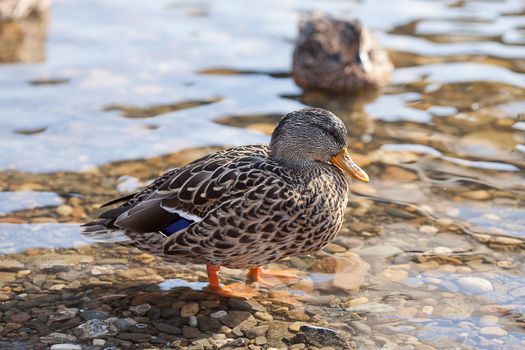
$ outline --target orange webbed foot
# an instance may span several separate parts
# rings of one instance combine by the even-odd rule
[[[301,278],[297,274],[292,272],[293,271],[274,269],[264,270],[259,267],[254,267],[249,270],[248,277],[251,281],[256,282],[261,286],[272,287],[276,286],[290,283],[295,282]]]
[[[254,289],[249,287],[243,283],[234,283],[224,286],[214,287],[216,286],[209,286],[209,290],[216,294],[220,296],[227,297],[240,298],[249,299],[257,296],[260,294]]]

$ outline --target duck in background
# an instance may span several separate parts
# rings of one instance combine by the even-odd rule
[[[388,84],[394,67],[389,58],[387,51],[383,49],[367,29],[357,20],[351,21],[339,20],[323,14],[314,14],[302,19],[299,25],[299,37],[293,53],[293,69],[292,76],[297,85],[306,90],[322,90],[333,93],[353,93],[364,90],[382,88]]]

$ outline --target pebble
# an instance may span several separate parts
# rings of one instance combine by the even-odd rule
[[[189,326],[184,326],[182,330],[182,335],[187,338],[196,338],[200,336],[201,334],[201,333],[198,328],[193,327]]]
[[[439,231],[436,227],[428,225],[423,225],[418,228],[419,232],[420,232],[424,234],[434,234],[438,232]]]
[[[220,310],[218,311],[211,314],[210,313],[210,317],[215,318],[222,318],[228,315],[228,313],[227,312],[223,310]]]
[[[198,325],[198,320],[196,316],[192,315],[193,316],[190,316],[188,321],[188,325],[192,327],[197,327]]]
[[[273,316],[267,312],[259,311],[254,314],[254,317],[260,320],[266,321],[270,321],[273,320]]]
[[[222,323],[227,326],[233,328],[239,325],[243,322],[251,318],[253,319],[253,317],[250,312],[242,311],[231,311],[225,316],[221,318],[220,317],[221,324]]]
[[[484,327],[480,329],[480,334],[488,336],[504,336],[508,334],[505,330],[499,327]]]
[[[130,307],[129,310],[136,315],[141,316],[145,315],[148,311],[152,308],[150,304],[146,303],[145,303],[143,304],[142,304]]]
[[[358,321],[350,321],[349,324],[358,334],[364,334],[366,335],[371,334],[372,330],[368,325],[362,322]]]
[[[59,308],[55,313],[50,316],[48,320],[48,324],[51,324],[52,322],[68,320],[73,318],[78,315],[79,309],[75,308]]]
[[[483,278],[470,276],[461,277],[456,281],[461,287],[469,292],[478,294],[492,291],[493,287],[491,282]]]
[[[397,247],[388,245],[377,245],[373,246],[370,246],[362,249],[357,252],[361,255],[365,256],[385,258],[391,257],[403,253],[403,252],[404,251]]]
[[[387,313],[396,311],[396,308],[390,305],[374,302],[368,302],[370,303],[366,303],[346,308],[346,311],[356,313]]]
[[[16,274],[14,273],[4,272],[0,272],[0,282],[7,283],[8,283],[12,282],[16,280]]]
[[[517,288],[510,291],[510,294],[514,297],[518,298],[523,297],[525,296],[525,286],[522,287],[518,288]]]
[[[79,345],[77,344],[64,343],[60,344],[55,344],[51,345],[50,350],[82,350],[82,347]]]
[[[347,307],[349,307],[358,305],[366,303],[369,301],[368,298],[364,297],[359,297],[357,298],[351,299],[346,302],[345,305]]]
[[[71,206],[67,205],[61,205],[56,208],[57,215],[58,214],[63,217],[71,215],[73,213],[73,209]]]
[[[499,321],[499,317],[492,315],[485,315],[480,318],[480,325],[486,327],[496,326],[497,325]]]
[[[76,334],[79,338],[83,339],[88,338],[95,338],[108,335],[116,334],[117,332],[116,328],[110,322],[106,321],[102,321],[97,319],[93,319],[86,322],[80,325],[76,329],[77,333]]]
[[[198,314],[199,310],[200,310],[199,305],[198,303],[194,302],[186,304],[181,308],[180,312],[180,316],[186,318]]]
[[[254,339],[260,336],[264,336],[268,330],[269,326],[267,325],[262,325],[260,326],[252,327],[245,332],[246,336],[251,339]]]

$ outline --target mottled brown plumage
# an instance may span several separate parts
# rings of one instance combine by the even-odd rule
[[[270,145],[241,146],[212,154],[197,160],[181,168],[170,171],[139,192],[108,203],[125,202],[121,206],[103,213],[99,219],[84,226],[84,235],[99,241],[113,241],[134,246],[172,261],[200,263],[237,268],[250,268],[276,261],[288,256],[304,254],[318,250],[332,240],[341,227],[347,202],[348,184],[342,169],[367,182],[366,174],[356,166],[346,154],[346,129],[341,120],[331,113],[321,109],[309,108],[290,113],[283,118],[273,133]],[[167,233],[165,228],[182,219],[189,220],[189,226],[172,233]]]
[[[299,27],[299,36],[293,54],[293,80],[304,89],[313,89],[339,93],[356,92],[365,89],[384,87],[388,84],[393,68],[387,52],[382,48],[374,37],[357,21],[347,21],[335,19],[326,15],[315,14],[301,21]]]

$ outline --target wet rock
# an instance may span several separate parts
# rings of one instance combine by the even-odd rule
[[[131,318],[119,318],[113,322],[113,325],[119,329],[120,330],[127,330],[137,325],[137,321]]]
[[[117,329],[112,323],[113,320],[109,319],[104,321],[96,319],[92,319],[80,325],[74,330],[75,334],[81,339],[88,339],[106,336],[109,335],[113,335],[117,333]]]
[[[200,336],[201,334],[200,330],[194,327],[186,326],[184,326],[182,330],[182,335],[186,338],[196,338]]]
[[[147,341],[151,339],[151,335],[146,333],[133,333],[123,332],[125,333],[120,333],[116,336],[118,339],[127,340],[134,342],[142,342]]]
[[[504,336],[508,334],[507,331],[502,328],[498,327],[484,327],[480,329],[480,334],[487,336],[493,336],[495,337],[500,336]]]
[[[362,256],[367,256],[381,258],[388,258],[403,253],[403,250],[397,247],[388,245],[374,245],[376,246],[365,247],[357,252]]]
[[[359,313],[387,313],[396,311],[396,308],[392,306],[385,304],[374,302],[368,302],[370,303],[366,303],[354,306],[349,307],[346,309],[348,312]]]
[[[161,332],[168,334],[177,335],[182,333],[182,330],[179,328],[175,326],[171,325],[167,323],[159,322],[153,322],[153,326],[158,330]]]
[[[189,317],[198,314],[199,310],[200,310],[199,305],[198,303],[194,302],[186,304],[181,308],[180,312],[180,316],[183,317]]]
[[[12,259],[8,259],[4,260],[0,260],[0,271],[17,271],[24,270],[26,266],[22,263],[16,260]]]
[[[288,328],[289,324],[285,322],[279,321],[273,321],[269,323],[269,328],[267,332],[266,336],[269,346],[279,348],[286,348],[287,346],[286,342],[290,341],[294,336],[293,334],[289,332]]]
[[[228,302],[228,303],[232,308],[236,310],[247,311],[255,311],[253,312],[262,311],[262,312],[266,311],[266,308],[259,304],[256,300],[252,299],[247,300],[235,298],[230,298]]]
[[[358,334],[364,334],[366,335],[371,334],[372,331],[370,327],[366,324],[362,322],[358,321],[350,321],[349,324],[356,332]]]
[[[190,316],[188,321],[188,325],[192,327],[197,327],[198,325],[198,318],[195,316]]]
[[[210,317],[215,318],[222,318],[227,316],[228,314],[227,312],[223,310],[220,310],[218,311],[211,314],[210,313]]]
[[[50,350],[82,350],[82,349],[81,345],[68,343],[64,343],[60,344],[55,344],[51,345]]]
[[[110,317],[110,313],[105,311],[99,310],[81,310],[80,315],[85,321],[96,319],[104,320]]]
[[[200,329],[205,332],[218,330],[221,326],[222,325],[218,319],[204,316],[199,316],[198,319],[198,324]]]
[[[512,296],[516,298],[520,298],[525,296],[525,286],[523,287],[517,288],[510,291],[510,293]]]
[[[78,341],[77,337],[67,334],[55,332],[54,332],[41,337],[40,337],[39,341],[47,344],[62,343],[68,342],[69,343],[74,343]]]
[[[246,331],[246,336],[251,339],[254,339],[258,337],[263,336],[265,335],[269,328],[269,326],[267,325],[260,325],[262,326],[258,326],[250,328]]]
[[[220,318],[221,323],[231,328],[233,328],[239,325],[250,318],[253,319],[253,317],[249,312],[243,311],[231,311],[225,316]]]
[[[469,292],[478,294],[492,291],[493,287],[491,282],[483,278],[470,276],[461,277],[456,281],[462,288]]]
[[[62,321],[71,319],[77,316],[79,309],[75,308],[59,308],[55,313],[50,316],[48,320],[48,324],[50,324],[57,321]]]
[[[313,326],[314,325],[303,325],[300,329],[299,333],[292,339],[292,343],[302,343],[321,348],[328,346],[340,349],[356,349],[352,343],[348,335],[329,328]]]
[[[497,325],[499,321],[499,317],[492,315],[485,315],[481,317],[479,322],[481,326],[488,327],[496,326]]]
[[[129,309],[130,311],[136,315],[141,316],[145,315],[148,311],[152,308],[150,304],[146,303],[142,304],[140,304],[135,306],[131,306]]]

